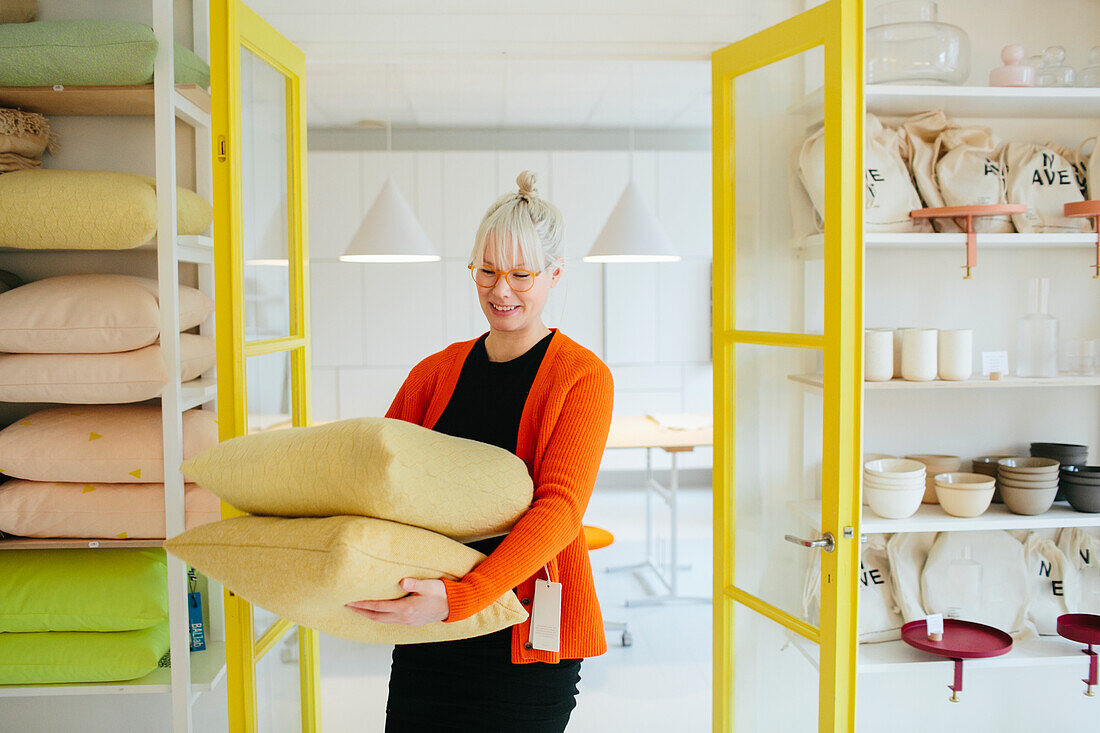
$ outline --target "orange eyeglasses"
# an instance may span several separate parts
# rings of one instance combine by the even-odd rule
[[[508,285],[514,292],[525,292],[531,289],[535,280],[539,273],[533,272],[520,268],[516,268],[506,271],[502,271],[491,268],[484,264],[480,265],[471,265],[467,266],[471,272],[474,282],[480,287],[489,288],[494,287],[501,275],[505,276]]]

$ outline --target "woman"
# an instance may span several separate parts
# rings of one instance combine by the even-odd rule
[[[554,645],[530,638],[530,621],[475,639],[395,647],[392,655],[386,733],[449,731],[535,733],[563,731],[575,704],[581,659],[606,652],[606,643],[581,521],[591,493],[610,426],[613,387],[609,369],[591,352],[543,324],[542,313],[548,294],[562,276],[562,225],[560,211],[536,194],[534,173],[526,171],[517,178],[518,192],[502,197],[490,207],[479,227],[469,265],[490,331],[474,341],[455,343],[414,366],[386,415],[453,435],[490,443],[515,453],[526,462],[535,486],[532,505],[508,534],[469,544],[489,557],[459,581],[403,579],[402,587],[409,595],[397,600],[357,602],[349,606],[376,622],[412,624],[460,621],[484,609],[503,593],[513,588],[525,608],[532,610],[536,578],[562,584],[559,651],[546,651]]]

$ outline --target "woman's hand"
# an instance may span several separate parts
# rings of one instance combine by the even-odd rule
[[[443,621],[449,614],[445,584],[439,579],[422,580],[411,578],[404,578],[400,584],[402,589],[410,594],[399,599],[374,601],[365,600],[348,603],[346,607],[376,622],[419,626],[430,623]]]

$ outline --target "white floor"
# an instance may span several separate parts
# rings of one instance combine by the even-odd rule
[[[640,561],[644,553],[644,494],[640,491],[608,490],[595,493],[584,522],[611,530],[617,537],[613,546],[593,553],[592,560],[604,615],[609,620],[628,621],[634,646],[622,649],[615,634],[609,634],[610,647],[606,655],[583,662],[581,693],[569,727],[570,733],[607,733],[613,731],[673,731],[691,733],[710,731],[710,692],[711,610],[708,604],[624,608],[624,599],[645,596],[645,590],[630,572],[606,575],[604,568]],[[390,648],[357,644],[322,636],[321,693],[323,728],[330,733],[371,733],[383,731]],[[690,563],[692,569],[681,573],[681,595],[709,595],[711,580],[711,491],[695,489],[680,491],[681,562]],[[281,706],[273,705],[275,715],[265,716],[272,724],[271,730],[282,730],[281,721],[289,724],[288,730],[297,730],[293,716],[283,716]]]

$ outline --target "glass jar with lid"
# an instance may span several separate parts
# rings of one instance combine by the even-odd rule
[[[871,24],[866,31],[867,83],[916,83],[963,84],[968,77],[970,68],[970,53],[969,40],[965,31],[957,26],[937,21],[937,4],[926,0],[900,0],[886,3],[871,11]]]

